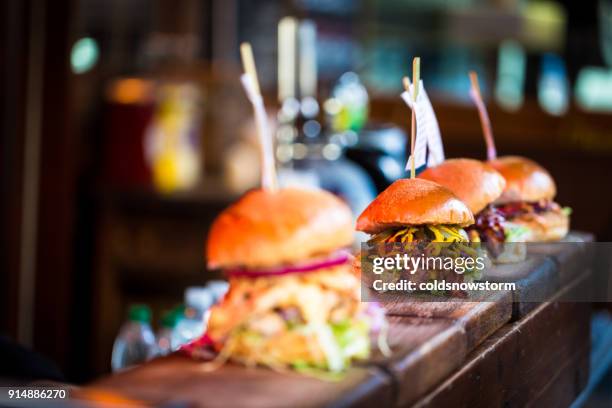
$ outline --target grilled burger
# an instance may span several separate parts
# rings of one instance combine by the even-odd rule
[[[474,223],[474,219],[470,209],[448,189],[437,183],[424,179],[398,179],[379,195],[364,211],[357,220],[357,229],[372,235],[367,245],[388,247],[387,253],[400,247],[402,251],[409,251],[411,256],[428,255],[458,257],[475,256],[475,251],[468,245],[469,237],[464,228]],[[478,277],[470,273],[458,274],[452,271],[436,270],[425,270],[410,278],[419,281],[438,279],[443,279],[454,282],[474,279]]]
[[[524,245],[505,245],[506,242],[521,242],[526,238],[523,227],[508,221],[500,210],[493,204],[502,194],[506,185],[504,177],[491,166],[478,160],[461,158],[447,160],[438,166],[427,169],[418,176],[421,178],[436,182],[451,190],[461,200],[467,205],[474,215],[475,223],[466,229],[471,242],[483,242],[493,259],[499,262],[517,261],[525,259],[525,250]]]
[[[563,208],[553,200],[556,194],[556,184],[548,172],[536,163],[526,158],[515,156],[505,156],[493,160],[488,163],[503,175],[506,181],[506,186],[504,192],[495,202],[500,213],[509,221],[523,229],[526,242],[542,242],[560,240],[568,234],[570,208]]]
[[[360,279],[353,271],[346,247],[350,245],[353,237],[352,217],[349,209],[341,200],[324,191],[282,189],[275,192],[256,190],[250,192],[220,214],[213,224],[209,236],[206,250],[209,268],[221,268],[229,277],[230,289],[220,304],[212,309],[207,334],[221,357],[250,365],[262,365],[278,369],[343,371],[353,359],[366,358],[370,351],[370,331],[376,323],[360,298]]]

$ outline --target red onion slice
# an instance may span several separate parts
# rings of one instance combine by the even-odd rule
[[[339,251],[326,258],[321,260],[317,260],[307,263],[295,265],[289,265],[281,267],[268,269],[237,269],[227,270],[225,273],[230,277],[246,277],[255,278],[269,276],[278,276],[290,274],[311,272],[320,269],[327,268],[344,264],[348,262],[351,256],[348,251]]]

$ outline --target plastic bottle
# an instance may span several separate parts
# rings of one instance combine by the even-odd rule
[[[209,290],[213,297],[213,303],[215,304],[222,300],[229,288],[229,283],[224,280],[212,280],[207,283],[206,288]]]
[[[161,356],[169,354],[177,349],[178,347],[176,340],[175,330],[180,317],[178,310],[174,309],[165,312],[162,317],[160,327],[156,336],[157,350],[157,354]]]
[[[185,292],[185,310],[183,318],[177,323],[176,330],[176,340],[179,346],[186,344],[201,337],[205,331],[210,307],[213,305],[213,296],[208,288],[202,287],[188,287]]]
[[[128,320],[122,327],[114,343],[112,354],[111,365],[112,370],[116,371],[145,362],[154,356],[156,350],[155,337],[150,325],[151,315],[150,309],[145,305],[139,305],[130,306],[128,316]]]
[[[335,131],[344,131],[349,130],[358,131],[362,129],[367,121],[369,108],[369,98],[367,90],[361,82],[357,74],[353,72],[346,72],[340,78],[338,82],[332,91],[332,98],[325,103],[324,108],[328,116],[331,121],[332,127]]]

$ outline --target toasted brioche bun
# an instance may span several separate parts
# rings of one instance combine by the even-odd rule
[[[496,200],[496,204],[502,204],[511,202],[522,201],[533,202],[541,200],[552,200],[556,194],[556,185],[549,172],[530,159],[517,156],[506,156],[489,161],[489,164],[502,174],[506,181],[506,186],[502,195]]]
[[[305,260],[314,255],[327,253],[348,245],[352,242],[353,233],[351,212],[348,206],[332,194],[321,190],[302,190],[289,188],[271,192],[260,190],[253,190],[245,194],[242,198],[222,212],[213,223],[208,238],[206,251],[209,268],[245,267],[250,268],[270,267]]]
[[[527,227],[530,231],[526,239],[527,242],[543,242],[556,241],[562,239],[568,234],[569,228],[569,217],[560,211],[547,211],[539,214],[526,214],[512,219],[513,223]]]
[[[472,214],[465,204],[461,201],[448,189],[432,181],[417,178],[413,179],[400,179],[394,182],[377,197],[364,211],[357,220],[357,230],[372,234],[374,234],[389,228],[408,225],[445,224],[465,226],[472,224],[474,219]]]
[[[491,166],[480,161],[472,159],[461,158],[447,160],[435,167],[429,168],[420,174],[419,177],[428,180],[433,181],[451,190],[460,200],[464,202],[475,215],[498,198],[503,193],[506,182],[502,175]]]

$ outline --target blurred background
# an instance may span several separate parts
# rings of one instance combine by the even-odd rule
[[[553,174],[558,186],[557,202],[573,208],[572,228],[594,233],[601,242],[612,239],[612,1],[512,0],[6,0],[2,2],[0,177],[0,333],[56,362],[69,381],[82,382],[109,371],[112,346],[129,304],[140,301],[151,305],[156,322],[162,311],[181,301],[185,287],[201,285],[220,276],[205,269],[204,246],[208,226],[221,209],[259,182],[259,158],[252,110],[240,84],[239,43],[249,40],[253,47],[261,86],[276,139],[276,153],[281,184],[319,186],[339,194],[358,213],[377,193],[403,174],[411,113],[400,98],[402,76],[410,74],[412,57],[421,56],[421,74],[436,113],[448,157],[486,158],[478,114],[469,97],[469,69],[478,72],[500,155],[521,154],[537,160]]]

